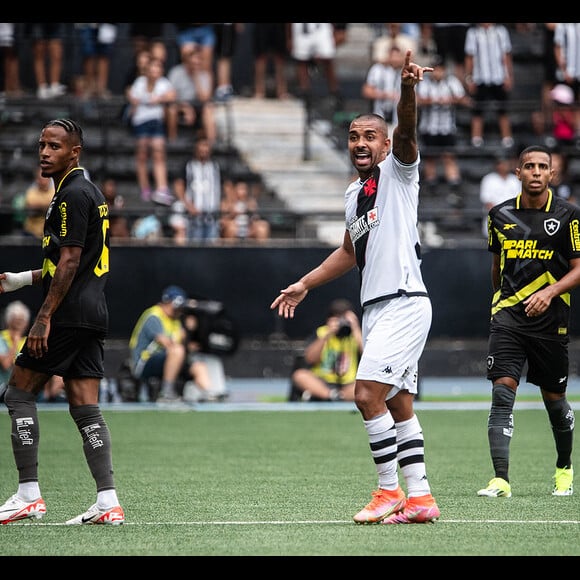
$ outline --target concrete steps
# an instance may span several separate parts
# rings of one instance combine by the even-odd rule
[[[267,188],[272,189],[285,204],[288,209],[299,214],[309,214],[315,212],[336,214],[335,219],[326,219],[318,224],[318,238],[334,246],[341,242],[344,229],[344,201],[343,195],[352,175],[350,164],[347,157],[336,150],[329,139],[312,130],[305,136],[306,115],[302,101],[298,99],[278,100],[234,97],[231,106],[233,129],[233,144],[251,170],[261,175]],[[308,159],[305,159],[305,139],[308,140]]]

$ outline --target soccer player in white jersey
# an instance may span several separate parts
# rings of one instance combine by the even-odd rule
[[[417,142],[417,111],[415,87],[432,68],[412,63],[409,49],[401,73],[401,95],[397,106],[398,124],[393,133],[393,150],[385,120],[376,114],[362,114],[352,121],[349,130],[349,150],[351,161],[360,176],[347,189],[345,196],[346,229],[342,244],[321,263],[296,282],[283,289],[271,305],[283,318],[293,318],[297,307],[310,290],[337,278],[358,267],[361,283],[360,297],[363,310],[362,324],[364,349],[357,373],[355,388],[355,403],[362,416],[378,476],[378,489],[372,492],[372,500],[353,517],[358,524],[384,523],[388,524],[433,522],[439,517],[440,511],[432,495],[426,474],[423,433],[413,405],[417,390],[418,362],[425,345],[432,319],[432,307],[421,273],[421,251],[417,225],[420,159]],[[405,480],[406,494],[399,482],[398,466]]]

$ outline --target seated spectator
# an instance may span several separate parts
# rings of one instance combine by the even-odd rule
[[[137,180],[141,193],[141,198],[145,201],[152,200],[156,203],[168,206],[173,202],[173,197],[169,191],[166,155],[166,142],[165,109],[167,105],[175,101],[176,93],[171,83],[164,75],[163,63],[159,59],[151,58],[147,65],[146,74],[138,77],[131,86],[128,95],[128,99],[131,106],[130,113],[131,125],[136,141],[135,159]],[[151,190],[148,161],[151,155],[155,191]]]
[[[7,386],[17,353],[21,350],[24,345],[31,317],[30,309],[22,301],[16,300],[6,306],[4,317],[5,328],[0,331],[0,400],[2,399]],[[63,402],[67,400],[62,377],[55,375],[48,380],[43,391],[38,398],[38,402]]]
[[[202,59],[202,69],[208,72],[211,76],[211,85],[214,86],[214,78],[213,74],[215,58],[216,35],[214,23],[183,23],[174,23],[176,30],[176,40],[180,51],[187,47],[199,47]]]
[[[134,22],[129,24],[129,30],[128,34],[133,47],[133,54],[137,55],[140,51],[144,50],[148,51],[152,49],[154,50],[157,45],[164,45],[163,40],[163,29],[164,23],[160,22]]]
[[[68,400],[64,386],[64,381],[61,376],[53,375],[45,385],[44,390],[38,395],[38,402],[53,403],[66,403]]]
[[[360,323],[352,305],[348,300],[338,299],[330,303],[325,324],[318,327],[313,335],[308,339],[304,352],[302,365],[294,370],[291,376],[291,391],[290,400],[311,401],[353,401],[356,374],[363,345]]]
[[[225,196],[222,205],[222,238],[227,239],[245,239],[266,240],[270,238],[271,230],[269,222],[260,216],[258,212],[258,203],[256,198],[251,192],[249,183],[241,178],[233,182],[231,194],[229,196]]]
[[[371,53],[372,62],[384,62],[388,60],[391,47],[397,45],[404,55],[407,50],[412,50],[414,59],[421,57],[418,50],[418,39],[415,37],[403,31],[403,23],[397,22],[384,23],[382,33],[372,42],[371,49]]]
[[[129,238],[131,234],[129,224],[127,217],[123,215],[122,211],[124,207],[124,198],[117,193],[117,182],[112,178],[106,178],[103,182],[101,188],[109,209],[109,227],[111,238]]]
[[[480,182],[480,198],[484,215],[482,226],[482,230],[483,236],[487,238],[488,234],[487,225],[487,214],[492,207],[519,194],[521,190],[520,182],[514,172],[516,164],[515,158],[508,154],[500,154],[496,156],[494,168],[492,171],[484,175]]]
[[[149,392],[149,399],[164,402],[172,402],[179,401],[181,397],[179,379],[182,374],[184,365],[188,365],[187,370],[190,379],[203,388],[209,388],[207,381],[209,375],[203,364],[196,364],[201,361],[187,362],[186,333],[181,318],[187,298],[185,291],[180,287],[172,285],[163,290],[160,302],[146,309],[139,318],[132,332],[129,344],[131,352],[132,370],[134,377],[138,380],[148,382],[153,378],[160,381],[160,393]]]
[[[55,191],[52,178],[42,177],[40,167],[35,170],[35,180],[27,189],[24,196],[24,206],[26,213],[26,217],[23,224],[23,231],[27,234],[33,236],[38,239],[42,239],[44,232],[44,225],[46,213],[54,195]]]
[[[557,145],[570,145],[574,143],[576,132],[575,124],[576,120],[574,91],[571,87],[562,83],[557,85],[549,92],[552,99],[552,137]]]
[[[186,45],[181,52],[181,63],[174,66],[168,72],[168,78],[175,90],[175,101],[167,106],[167,134],[169,141],[175,141],[178,136],[178,128],[181,121],[186,127],[190,127],[197,133],[202,132],[212,146],[215,142],[217,137],[217,128],[214,104],[212,100],[213,93],[212,76],[201,67],[201,52],[198,46]]]
[[[150,214],[139,218],[133,223],[131,230],[131,237],[140,240],[146,240],[150,242],[155,242],[162,239],[164,235],[163,223],[155,213]]]
[[[220,223],[219,218],[222,202],[222,179],[220,165],[212,158],[212,149],[210,141],[205,137],[199,137],[194,144],[192,157],[185,165],[181,175],[173,182],[176,200],[172,207],[173,212],[168,223],[173,228],[175,240],[182,245],[187,240],[203,241],[218,239],[220,235]]]
[[[550,187],[556,196],[564,199],[573,204],[577,204],[576,197],[574,193],[573,186],[568,171],[568,157],[561,151],[555,150],[551,152],[552,162],[553,176],[550,182]]]
[[[7,304],[4,314],[4,327],[0,332],[0,395],[3,395],[8,383],[16,355],[21,349],[24,344],[30,321],[31,316],[30,309],[22,301],[16,300]]]

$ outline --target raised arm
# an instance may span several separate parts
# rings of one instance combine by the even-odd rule
[[[398,123],[393,132],[393,152],[398,159],[405,163],[410,163],[414,162],[418,154],[417,125],[417,108],[415,86],[422,80],[425,72],[432,72],[434,68],[428,67],[422,67],[411,61],[412,51],[408,50],[405,57],[405,62],[401,72],[401,95],[397,107]]]

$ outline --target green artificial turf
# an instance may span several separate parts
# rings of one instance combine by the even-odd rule
[[[115,475],[127,522],[122,526],[63,526],[63,522],[88,508],[95,500],[95,489],[83,457],[79,434],[64,406],[62,411],[41,411],[40,483],[48,512],[42,520],[19,522],[0,527],[0,554],[6,556],[457,556],[580,555],[580,493],[570,497],[552,497],[551,492],[555,460],[554,445],[545,410],[516,410],[511,469],[512,499],[480,498],[475,494],[492,476],[486,430],[487,410],[418,410],[424,430],[429,481],[441,510],[441,519],[434,524],[357,526],[351,517],[370,500],[370,493],[376,486],[376,475],[360,415],[352,410],[266,411],[224,411],[104,410],[113,438]],[[5,500],[16,491],[17,477],[11,452],[8,414],[0,412],[0,500]]]

